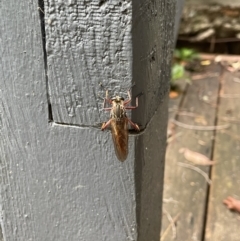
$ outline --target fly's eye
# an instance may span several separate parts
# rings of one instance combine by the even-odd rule
[[[119,102],[124,100],[124,98],[122,97],[117,96],[115,97],[114,97],[110,100],[114,101]]]

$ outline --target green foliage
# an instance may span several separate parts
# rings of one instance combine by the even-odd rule
[[[198,54],[197,53],[194,49],[182,48],[180,49],[175,49],[174,54],[174,58],[178,59],[178,61],[190,61],[195,59],[198,58]]]
[[[185,66],[191,62],[199,58],[197,53],[194,49],[182,48],[180,49],[175,49],[174,54],[174,64],[172,65],[171,74],[171,84],[172,86],[175,85],[177,80],[183,78],[189,83],[190,83],[190,80],[186,76]]]
[[[171,79],[173,82],[178,79],[182,78],[184,76],[185,72],[184,66],[180,65],[182,64],[175,63],[172,67],[171,72]]]

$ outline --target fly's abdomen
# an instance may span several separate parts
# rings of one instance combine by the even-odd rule
[[[111,126],[112,136],[114,144],[115,151],[117,158],[121,161],[122,161],[126,160],[128,153],[128,135],[127,122],[128,122],[126,118],[123,118],[118,121],[113,119],[111,122]]]

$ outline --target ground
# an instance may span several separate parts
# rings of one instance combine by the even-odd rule
[[[184,80],[179,82],[180,94],[176,98],[170,99],[169,108],[168,143],[166,154],[164,185],[161,241],[168,240],[188,241],[192,240],[207,241],[239,241],[240,215],[236,212],[231,211],[226,207],[231,207],[231,200],[229,196],[240,200],[240,77],[240,57],[204,56],[205,59],[212,60],[210,64],[199,73],[191,75],[191,84],[187,84]]]

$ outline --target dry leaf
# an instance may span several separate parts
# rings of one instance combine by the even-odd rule
[[[204,146],[206,145],[206,142],[202,141],[203,140],[198,140],[198,144]]]
[[[211,61],[209,60],[204,60],[200,62],[202,64],[200,65],[206,66],[211,64]]]
[[[179,95],[179,93],[175,91],[170,91],[169,96],[169,98],[174,99],[172,98],[177,98]]]
[[[230,65],[236,70],[238,70],[240,66],[240,62],[238,60],[237,62],[234,62]]]
[[[184,154],[184,157],[189,161],[197,165],[201,165],[206,166],[213,165],[217,162],[211,160],[207,157],[203,155],[200,153],[194,152],[186,148],[182,148],[178,150],[180,151],[179,152]]]
[[[168,122],[167,132],[167,136],[168,138],[174,135],[175,130],[175,126],[172,122]]]
[[[223,203],[227,206],[228,209],[239,212],[240,214],[240,200],[238,200],[234,198],[229,196],[230,197],[227,197],[224,201],[223,199]]]
[[[203,116],[198,116],[194,119],[195,123],[196,123],[204,125],[207,125],[208,124],[206,120]]]

